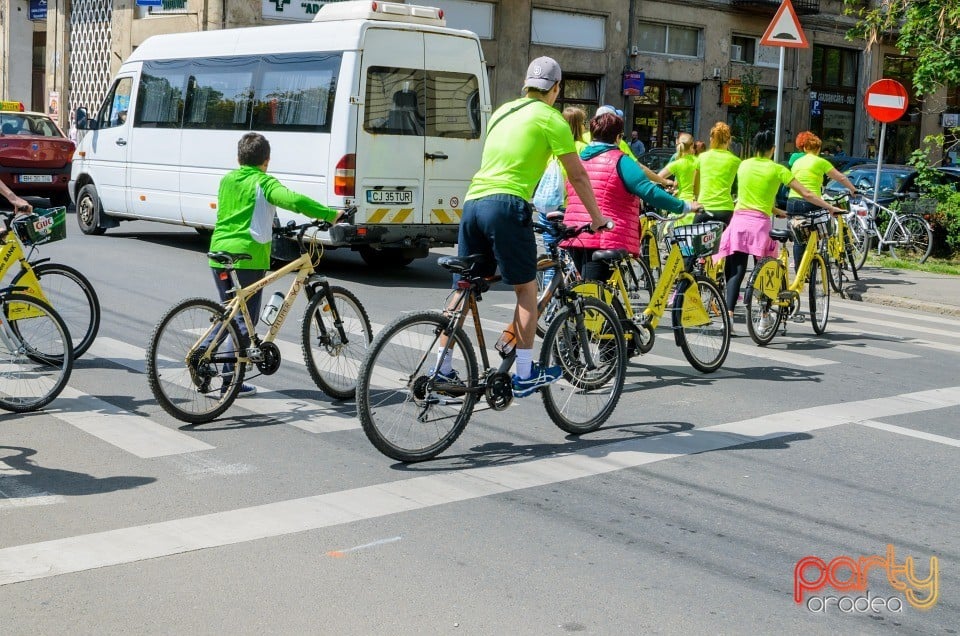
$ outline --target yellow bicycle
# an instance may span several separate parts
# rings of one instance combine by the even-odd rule
[[[830,284],[834,292],[844,296],[844,288],[850,277],[854,280],[859,280],[857,263],[860,262],[860,248],[847,221],[847,215],[836,215],[831,223],[827,240],[826,258]],[[849,209],[850,194],[844,193],[827,201],[832,204],[845,209]]]
[[[826,261],[826,241],[832,216],[827,210],[819,210],[797,217],[790,229],[772,229],[768,235],[781,244],[779,256],[762,258],[754,269],[748,281],[745,299],[748,333],[759,346],[765,346],[773,339],[779,326],[789,318],[801,323],[805,317],[799,312],[800,296],[806,284],[809,297],[810,318],[814,332],[819,335],[825,331],[829,315],[830,297],[830,287]],[[788,282],[789,258],[786,242],[792,238],[807,243],[793,281]]]
[[[666,238],[670,250],[661,276],[653,287],[652,277],[644,261],[632,259],[625,250],[603,250],[594,253],[592,259],[609,263],[613,271],[610,279],[604,282],[591,281],[580,284],[573,290],[583,295],[599,297],[613,306],[621,317],[629,352],[649,353],[655,342],[655,330],[666,311],[670,309],[676,343],[692,367],[706,374],[721,368],[729,351],[730,326],[723,294],[711,279],[691,273],[687,263],[701,257],[708,258],[717,251],[724,225],[718,221],[672,228]],[[644,214],[660,221],[665,219],[652,211]]]
[[[177,419],[194,424],[208,422],[223,413],[236,398],[241,388],[246,368],[251,364],[264,375],[274,374],[281,364],[281,352],[275,340],[299,292],[306,289],[308,301],[301,328],[303,358],[312,378],[319,388],[332,397],[346,400],[354,395],[359,369],[372,339],[372,330],[366,311],[353,293],[341,287],[331,286],[325,277],[315,273],[316,243],[305,244],[304,235],[309,228],[337,229],[325,222],[316,221],[300,225],[289,225],[278,233],[289,235],[296,233],[302,256],[246,287],[241,288],[233,264],[251,257],[247,254],[212,252],[207,257],[223,265],[233,284],[232,297],[225,304],[203,298],[191,298],[180,302],[162,317],[151,338],[147,354],[147,374],[151,391],[163,409]],[[291,273],[297,274],[285,296],[276,292],[277,302],[266,303],[260,318],[269,328],[265,337],[259,336],[247,307],[247,300],[259,290]],[[245,325],[247,336],[240,336],[239,321]]]
[[[66,238],[64,207],[46,209],[35,208],[33,214],[17,217],[12,213],[0,212],[8,228],[14,231],[5,232],[0,242],[0,280],[4,280],[15,263],[21,268],[12,279],[11,285],[24,288],[23,293],[49,304],[55,309],[66,326],[70,335],[75,359],[86,352],[93,342],[98,332],[100,321],[100,305],[98,297],[90,281],[75,268],[59,263],[51,262],[49,258],[33,258],[39,246]],[[11,304],[7,309],[15,315],[18,310],[26,310],[23,305]],[[25,253],[24,246],[30,249]]]

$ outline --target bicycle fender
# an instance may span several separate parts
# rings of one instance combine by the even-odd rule
[[[690,282],[683,291],[682,297],[681,314],[681,325],[686,328],[690,328],[705,325],[710,323],[710,318],[703,306],[702,298],[699,292],[699,286],[694,282]],[[678,338],[679,332],[675,332]]]

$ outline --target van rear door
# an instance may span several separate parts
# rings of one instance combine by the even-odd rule
[[[410,30],[391,30],[370,27],[365,31],[359,80],[360,100],[356,150],[356,203],[358,210],[355,222],[359,225],[370,224],[396,225],[424,223],[422,186],[425,145],[426,95],[423,33]],[[397,233],[389,232],[382,237],[387,242],[401,238],[405,233],[397,226]]]
[[[486,92],[484,88],[486,80],[479,44],[476,40],[458,36],[424,33],[427,87],[430,100],[426,125],[424,192],[425,222],[437,225],[458,224],[462,213],[463,199],[471,179],[480,165],[482,152],[481,124]]]

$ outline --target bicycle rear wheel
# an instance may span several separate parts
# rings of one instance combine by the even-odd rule
[[[645,261],[635,258],[630,258],[624,265],[621,273],[627,292],[634,317],[640,316],[649,304],[655,287],[654,275]]]
[[[860,253],[858,249],[857,242],[848,223],[843,223],[843,233],[841,236],[845,258],[850,269],[853,280],[859,280],[858,267],[857,263],[860,259]]]
[[[712,281],[704,277],[697,277],[696,282],[700,306],[695,307],[688,304],[694,302],[693,295],[688,295],[688,291],[692,284],[689,280],[681,280],[676,287],[672,312],[672,318],[677,344],[690,364],[696,369],[704,373],[711,373],[720,368],[728,354],[730,342],[730,326],[723,294]]]
[[[847,227],[852,240],[850,243],[851,253],[856,271],[862,269],[867,259],[871,244],[872,232],[867,229],[864,221],[858,216],[854,215],[849,217]]]
[[[359,369],[373,338],[370,322],[363,306],[353,293],[343,287],[331,286],[328,294],[319,292],[309,303],[302,322],[302,347],[304,359],[312,379],[322,391],[331,397],[342,400],[352,398],[355,394]],[[334,323],[331,308],[331,300],[341,320],[343,335]]]
[[[246,364],[236,361],[236,343],[240,342],[239,331],[233,322],[223,323],[223,307],[210,299],[192,298],[182,301],[167,312],[158,323],[150,339],[147,352],[147,373],[150,389],[160,406],[168,413],[179,420],[194,424],[209,422],[223,413],[234,401],[241,387]],[[198,340],[212,328],[211,335],[223,331],[219,341],[206,346]]]
[[[768,257],[762,259],[754,269],[748,281],[745,295],[746,321],[749,334],[756,344],[763,347],[773,340],[784,314],[777,304],[780,292],[786,288],[786,272],[782,264],[776,259]]]
[[[7,295],[2,301],[4,320],[0,327],[0,408],[17,413],[34,411],[44,407],[57,397],[66,385],[72,370],[73,356],[69,333],[62,320],[48,304],[33,297],[15,293]]]
[[[810,319],[814,332],[819,335],[825,332],[829,315],[830,299],[830,287],[827,279],[827,268],[822,256],[817,255],[812,262],[809,274],[808,287]]]
[[[892,233],[890,249],[891,255],[895,258],[922,263],[929,257],[933,246],[933,232],[931,226],[922,216],[914,214],[908,214],[900,217],[899,222]]]
[[[403,462],[416,462],[433,458],[455,442],[468,422],[476,401],[476,394],[465,390],[479,385],[476,357],[472,345],[463,330],[458,330],[450,336],[451,363],[461,384],[451,381],[443,382],[435,370],[440,346],[440,336],[450,323],[450,319],[435,311],[425,311],[400,316],[385,327],[371,343],[369,351],[360,368],[357,387],[357,410],[364,432],[373,445],[384,455]]]
[[[97,334],[100,322],[100,304],[94,288],[87,278],[77,270],[69,266],[57,263],[47,262],[32,267],[32,271],[39,281],[45,298],[62,319],[71,336],[75,360],[89,349]],[[12,285],[21,285],[27,270],[21,270],[13,280]]]
[[[559,428],[572,434],[581,434],[595,430],[604,424],[613,412],[620,398],[626,374],[626,350],[623,332],[616,312],[608,305],[594,298],[582,298],[583,313],[577,313],[572,305],[566,305],[558,313],[543,339],[540,357],[541,369],[560,365],[562,373],[561,379],[540,389],[547,414]]]

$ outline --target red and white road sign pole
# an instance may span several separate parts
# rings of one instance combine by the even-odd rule
[[[875,175],[873,197],[876,202],[879,196],[879,185],[884,152],[885,134],[888,122],[896,121],[907,111],[908,103],[908,94],[904,86],[895,80],[887,79],[880,79],[872,84],[867,90],[864,99],[866,111],[873,118],[881,122],[881,127],[877,153],[877,165]]]

